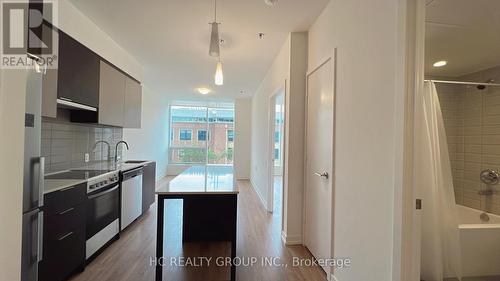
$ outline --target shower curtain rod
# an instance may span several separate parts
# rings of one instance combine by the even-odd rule
[[[428,81],[438,83],[458,84],[467,85],[475,85],[492,86],[500,86],[500,84],[494,83],[489,83],[471,82],[454,81],[446,80],[434,80],[430,79],[432,80],[425,80],[423,81]]]

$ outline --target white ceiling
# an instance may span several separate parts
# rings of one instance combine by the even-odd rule
[[[426,15],[426,75],[456,77],[500,65],[500,0],[426,0],[427,4]],[[431,65],[438,60],[447,60],[449,65],[439,68],[435,68]]]
[[[213,21],[214,7],[214,0],[70,0],[73,4],[141,62],[144,67],[144,81],[146,85],[175,99],[193,99],[226,100],[253,95],[266,73],[270,65],[285,41],[288,33],[294,31],[306,31],[327,4],[328,0],[280,0],[276,6],[267,6],[263,0],[218,0],[218,20],[221,24],[221,37],[226,41],[221,48],[224,70],[224,85],[217,87],[213,82],[216,64],[216,59],[208,55],[210,29],[208,23]],[[194,90],[199,87],[206,87],[215,91],[203,97]],[[263,40],[258,40],[257,32],[267,33]],[[242,89],[246,94],[239,94]]]

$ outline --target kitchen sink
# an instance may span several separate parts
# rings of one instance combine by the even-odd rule
[[[148,161],[140,160],[129,160],[124,162],[127,164],[139,164],[147,162]]]

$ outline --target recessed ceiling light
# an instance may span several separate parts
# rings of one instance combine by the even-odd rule
[[[434,67],[441,67],[447,65],[447,61],[441,60],[443,61],[438,61],[433,64]]]
[[[259,39],[263,39],[265,37],[265,33],[260,32],[258,33],[257,34],[257,35]]]
[[[203,88],[197,88],[197,90],[200,94],[205,95],[210,93],[211,91],[210,89],[202,87]]]
[[[264,0],[265,3],[269,6],[275,6],[278,2],[278,0]]]
[[[245,94],[245,91],[244,90],[240,90],[240,94]]]

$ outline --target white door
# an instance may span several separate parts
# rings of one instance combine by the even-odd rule
[[[333,197],[333,162],[334,118],[334,75],[333,58],[329,60],[307,75],[307,105],[306,150],[306,176],[305,199],[305,245],[316,259],[332,258],[332,219]],[[330,274],[330,267],[324,267],[325,272]]]

